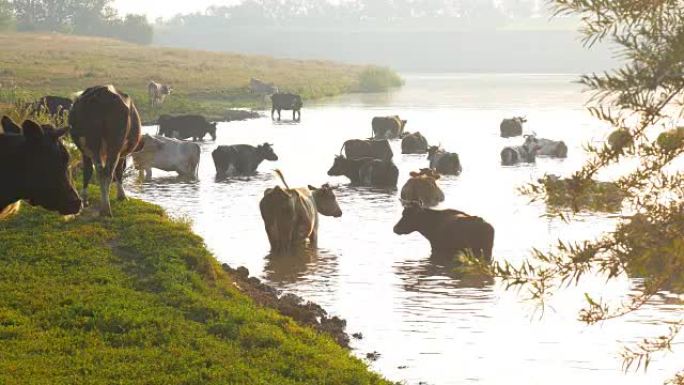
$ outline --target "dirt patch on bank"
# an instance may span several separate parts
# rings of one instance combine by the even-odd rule
[[[223,270],[230,275],[239,290],[249,296],[259,305],[276,310],[284,315],[292,318],[299,324],[311,327],[320,332],[327,333],[341,346],[348,348],[350,339],[345,331],[346,325],[345,320],[335,316],[330,317],[322,307],[312,302],[307,301],[291,293],[284,293],[270,286],[263,283],[256,277],[249,277],[249,272],[245,267],[232,268],[226,264],[222,264]]]

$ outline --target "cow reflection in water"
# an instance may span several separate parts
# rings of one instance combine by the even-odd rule
[[[265,277],[268,281],[281,284],[292,284],[300,282],[308,276],[325,277],[333,277],[337,268],[337,256],[324,249],[314,249],[307,247],[301,247],[288,253],[270,254],[265,257],[266,263],[264,270]]]
[[[429,292],[433,291],[437,292],[444,293],[443,289],[461,289],[474,288],[479,289],[491,287],[494,282],[491,277],[472,271],[465,270],[463,265],[459,258],[453,255],[433,254],[427,259],[413,260],[409,260],[398,263],[395,267],[396,274],[402,280],[402,285],[406,291],[415,292]]]

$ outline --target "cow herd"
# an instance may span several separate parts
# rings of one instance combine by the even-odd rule
[[[16,204],[20,199],[66,215],[79,213],[82,205],[88,205],[87,188],[95,168],[101,192],[100,214],[111,217],[109,191],[112,181],[117,185],[117,199],[126,199],[123,181],[127,155],[132,155],[134,165],[145,179],[151,179],[153,168],[176,172],[182,177],[197,178],[201,149],[195,142],[209,136],[216,140],[216,125],[197,115],[160,116],[158,135],[142,135],[140,118],[132,98],[111,86],[97,86],[85,90],[74,100],[73,105],[55,107],[60,111],[69,110],[69,134],[82,155],[83,173],[83,189],[79,197],[73,187],[68,169],[69,156],[60,138],[66,131],[27,120],[20,126],[7,117],[3,117],[0,138],[0,217],[15,210]],[[401,140],[402,154],[426,154],[426,167],[412,173],[401,190],[402,216],[393,229],[396,234],[420,233],[431,243],[433,253],[448,254],[469,250],[476,256],[491,258],[494,236],[494,228],[481,218],[456,210],[431,210],[446,199],[438,184],[441,175],[460,175],[462,168],[458,154],[447,151],[439,146],[431,146],[421,132],[405,133],[407,122],[394,115],[371,119],[372,137],[368,139],[351,139],[344,142],[339,154],[334,156],[328,176],[346,176],[352,185],[396,189],[400,171],[394,163],[390,140]],[[339,218],[343,214],[336,200],[334,188],[327,184],[319,187],[289,188],[281,171],[276,171],[283,185],[267,189],[259,205],[272,252],[281,253],[306,244],[316,247],[319,223],[318,214]],[[272,144],[264,143],[256,146],[244,144],[218,146],[212,153],[217,178],[255,174],[261,162],[278,160]],[[522,145],[504,148],[501,154],[502,164],[509,165],[521,162],[532,162],[537,155],[552,156],[562,158],[567,156],[567,145],[527,134]],[[502,137],[522,136],[524,118],[504,119],[500,127]],[[294,95],[274,102],[273,113],[281,108],[294,110],[293,121],[300,118],[301,98]]]

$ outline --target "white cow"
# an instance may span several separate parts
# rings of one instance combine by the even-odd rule
[[[148,90],[150,102],[151,107],[154,108],[162,105],[166,97],[172,93],[173,89],[169,85],[158,83],[154,81],[150,81],[148,85]]]
[[[199,144],[158,136],[143,135],[144,146],[142,151],[133,154],[134,167],[139,170],[141,179],[143,176],[146,180],[150,180],[152,176],[152,167],[166,171],[176,171],[181,177],[197,178],[201,151]]]

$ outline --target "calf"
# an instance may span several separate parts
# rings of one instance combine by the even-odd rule
[[[150,105],[153,108],[157,107],[162,105],[165,100],[165,98],[171,94],[173,90],[169,85],[158,83],[154,81],[150,81],[148,85],[148,90]]]
[[[344,150],[345,156],[349,159],[371,158],[383,160],[387,161],[391,161],[393,157],[393,152],[388,140],[376,140],[368,139],[370,140],[351,139],[353,140],[347,140],[343,145],[341,152]]]
[[[398,139],[402,137],[407,121],[401,119],[395,115],[396,116],[376,117],[372,118],[372,131],[374,139]]]
[[[424,154],[428,152],[428,142],[426,138],[419,132],[415,132],[404,137],[401,144],[402,154]]]
[[[371,158],[348,159],[341,155],[335,157],[334,163],[328,172],[328,176],[347,176],[353,185],[364,186],[387,187],[396,188],[399,172],[394,162]]]
[[[335,217],[340,217],[342,212],[337,202],[333,189],[326,184],[319,188],[311,186],[307,188],[289,188],[284,180],[281,173],[277,172],[286,188],[276,186],[265,190],[264,196],[260,202],[260,210],[270,244],[272,253],[282,253],[304,244],[308,241],[311,247],[317,247],[318,230],[319,222],[318,214]]]
[[[193,142],[201,140],[208,134],[211,136],[212,140],[216,140],[216,134],[217,122],[211,123],[204,117],[199,115],[185,115],[177,116],[161,115],[158,120],[159,128],[158,134],[168,137],[179,139],[187,139],[192,138]]]
[[[142,179],[143,175],[146,180],[152,179],[152,168],[176,172],[182,177],[197,179],[201,152],[199,144],[186,142],[174,139],[144,135],[143,138],[143,150],[137,153],[133,154],[133,161],[135,166],[139,171]]]
[[[30,120],[24,121],[21,128],[8,117],[4,116],[1,121],[2,131],[0,135],[0,220],[17,211],[20,200],[25,200],[30,204],[39,206],[52,211],[56,211],[63,215],[79,214],[82,202],[73,186],[68,168],[69,162],[69,154],[60,139],[65,133],[64,129],[56,129],[49,125],[40,125]]]
[[[113,178],[116,182],[117,188],[117,199],[122,200],[127,198],[123,186],[123,176],[126,165],[126,156],[142,149],[140,116],[131,98],[127,95],[118,91],[112,85],[91,87],[83,92],[75,101],[69,116],[69,121],[71,128],[70,133],[74,142],[83,155],[83,200],[87,205],[87,190],[92,174],[93,163],[100,183],[101,202],[100,213],[103,216],[112,216],[109,191]]]
[[[421,202],[424,206],[431,207],[437,205],[445,200],[444,194],[437,184],[437,180],[440,179],[440,174],[431,169],[423,169],[418,172],[411,172],[410,174],[411,178],[406,182],[401,191],[401,198],[403,203],[412,202]]]
[[[431,146],[428,150],[428,154],[427,158],[429,161],[429,167],[434,170],[443,175],[458,175],[462,172],[462,168],[458,154],[448,152],[437,146]]]
[[[255,175],[258,167],[264,160],[277,161],[278,157],[273,150],[272,145],[268,143],[265,143],[256,147],[244,144],[227,146],[220,146],[211,153],[216,167],[217,177],[221,177],[241,175]]]
[[[405,207],[401,218],[394,228],[395,233],[401,235],[409,234],[417,231],[427,239],[431,244],[433,255],[453,255],[458,252],[471,251],[474,256],[491,260],[494,238],[494,228],[480,217],[471,216],[457,210],[435,210],[424,208],[416,202]]]
[[[523,124],[528,120],[523,117],[513,117],[515,118],[503,119],[500,125],[500,133],[501,137],[506,138],[518,136],[521,136],[523,131]]]

